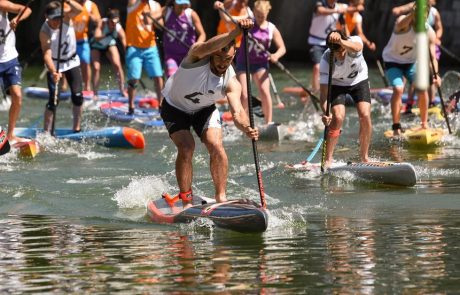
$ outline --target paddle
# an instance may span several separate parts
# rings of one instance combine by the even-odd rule
[[[61,56],[62,34],[63,25],[64,21],[64,8],[65,0],[61,0],[61,21],[59,27],[58,49],[57,61],[57,65],[56,70],[58,74],[59,72]],[[56,108],[57,109],[59,89],[59,79],[55,82],[54,101],[54,106],[53,111],[51,131],[51,135],[54,136],[55,134]]]
[[[325,116],[329,116],[331,108],[332,98],[332,90],[331,92],[332,85],[333,65],[334,53],[332,49],[333,48],[330,48],[329,63],[328,81],[327,98],[327,102]],[[324,134],[323,138],[324,138],[322,150],[321,169],[321,173],[324,173],[327,145],[327,137],[329,130],[329,125],[325,125]]]
[[[24,7],[20,12],[18,16],[17,15],[17,20],[19,21],[27,9],[34,0],[29,0]],[[7,38],[13,29],[10,27],[6,34],[1,38],[1,43],[3,44],[5,43]]]
[[[252,145],[255,164],[258,184],[261,204],[262,208],[266,208],[266,202],[264,192],[264,188],[263,183],[262,176],[259,163],[259,159],[256,140],[252,138]],[[247,93],[248,97],[252,97],[251,89],[251,85],[249,67],[249,56],[248,51],[249,53],[248,34],[248,29],[244,29],[245,46],[244,51],[245,57],[246,77],[247,89]],[[249,116],[250,124],[251,128],[254,128],[255,124],[254,123],[254,116],[253,111],[252,100],[248,99]]]
[[[449,134],[453,134],[452,133],[448,116],[447,111],[445,106],[441,89],[438,83],[437,86],[437,90],[440,98],[441,106],[446,123],[448,128]],[[432,53],[430,49],[429,55],[431,67],[434,78],[436,78],[437,73],[435,68]]]
[[[381,63],[379,59],[377,58],[376,60],[377,66],[379,70],[379,72],[385,86],[386,87],[390,87],[389,82],[386,76],[385,75],[382,64]]]
[[[441,50],[451,57],[452,58],[458,62],[460,62],[460,58],[452,52],[442,45],[440,43],[439,47],[440,45]]]
[[[181,39],[180,39],[170,30],[164,26],[160,24],[158,20],[153,17],[149,14],[146,14],[148,18],[149,18],[153,21],[154,25],[171,36],[182,45],[188,49],[191,47]]]
[[[312,101],[316,110],[319,111],[319,108],[318,103],[320,100],[307,88],[297,79],[296,79],[290,71],[282,64],[278,61],[274,63],[281,71],[287,75],[299,86],[308,94],[309,94],[312,99]],[[249,37],[254,43],[258,48],[269,53],[267,49],[255,39],[250,35],[248,35]],[[237,22],[233,18],[225,9],[221,8],[218,9],[223,12],[236,26]]]
[[[285,107],[284,103],[281,101],[280,96],[277,90],[276,85],[272,76],[270,72],[269,74],[269,78],[270,84],[272,88],[275,97],[276,103],[277,101],[277,105],[276,107],[280,109],[284,109]]]

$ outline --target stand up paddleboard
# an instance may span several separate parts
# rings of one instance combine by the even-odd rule
[[[420,129],[420,127],[414,127],[405,130],[401,135],[400,139],[408,143],[409,145],[426,146],[439,144],[445,134],[444,130],[440,128],[434,128]],[[393,130],[388,130],[384,132],[384,137],[391,139],[396,139],[393,135]]]
[[[352,173],[362,179],[384,184],[402,186],[414,186],[417,181],[415,169],[412,164],[408,163],[380,162],[369,162],[367,163],[361,163],[335,164],[327,170],[327,174],[332,175],[344,171]],[[292,171],[315,171],[320,173],[320,163],[313,163],[304,162],[294,165],[287,165],[285,169]]]
[[[163,193],[161,198],[157,200],[150,200],[147,204],[147,213],[151,221],[158,223],[168,224],[177,223],[188,223],[200,218],[205,218],[210,220],[218,227],[232,230],[240,232],[263,232],[267,229],[268,223],[268,216],[266,210],[256,203],[250,200],[242,199],[221,203],[217,203],[212,199],[197,196],[193,196],[193,206],[183,211],[182,203],[177,196],[173,197],[166,193]]]
[[[55,130],[55,137],[61,139],[68,139],[78,141],[89,140],[93,140],[97,143],[109,147],[117,147],[126,148],[143,149],[145,146],[145,140],[142,132],[132,128],[126,127],[110,127],[94,130],[88,130],[75,133],[72,129],[62,128]],[[15,131],[16,136],[35,139],[37,135],[44,132],[42,128],[15,128],[14,133]]]
[[[31,159],[36,157],[40,150],[38,142],[34,140],[27,140],[29,141],[22,142],[18,142],[11,144],[12,148],[14,148],[18,149],[18,153],[19,157],[24,158]]]
[[[164,123],[159,114],[158,110],[149,108],[135,108],[134,113],[132,114],[128,114],[128,105],[124,103],[118,102],[112,103],[106,103],[100,106],[100,110],[102,114],[109,118],[113,120],[124,122],[137,122],[145,125],[146,126],[163,126]]]

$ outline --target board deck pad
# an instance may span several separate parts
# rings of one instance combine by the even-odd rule
[[[193,198],[193,206],[184,210],[183,211],[182,202],[176,198],[172,198],[167,194],[163,193],[162,197],[156,200],[150,200],[147,204],[147,214],[152,221],[158,223],[188,223],[200,218],[206,218],[212,221],[218,227],[232,230],[240,232],[261,232],[265,231],[268,225],[268,216],[266,210],[253,201],[245,199],[232,200],[222,203],[217,203],[212,199],[194,195]]]

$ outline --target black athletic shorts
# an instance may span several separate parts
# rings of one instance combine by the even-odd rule
[[[351,96],[355,104],[363,101],[371,103],[370,95],[370,91],[368,79],[365,80],[355,85],[351,86],[342,86],[332,85],[331,89],[332,95],[332,106],[338,105],[340,104],[345,105],[346,99],[346,94]]]
[[[215,105],[208,106],[192,114],[187,113],[172,106],[164,98],[161,107],[161,116],[168,131],[169,135],[171,135],[175,132],[182,130],[190,130],[190,127],[193,127],[197,135],[201,138],[205,130],[211,127],[216,128],[221,128],[222,124],[220,114]]]

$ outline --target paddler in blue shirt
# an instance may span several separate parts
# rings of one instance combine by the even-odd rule
[[[357,108],[360,125],[359,135],[360,149],[360,158],[361,162],[369,162],[368,153],[372,132],[372,126],[370,112],[370,93],[368,77],[368,68],[363,56],[363,42],[359,36],[354,36],[346,37],[343,32],[333,31],[327,36],[327,44],[328,48],[323,55],[320,64],[320,92],[321,108],[326,114],[328,90],[329,66],[329,58],[332,51],[334,55],[331,92],[331,113],[327,116],[323,114],[322,119],[323,123],[329,127],[327,137],[325,169],[332,164],[334,148],[338,141],[345,116],[345,97],[347,94],[351,96]]]
[[[179,187],[179,197],[182,201],[185,208],[191,207],[193,198],[192,189],[192,162],[195,146],[195,142],[190,129],[192,127],[205,145],[210,155],[210,169],[215,188],[215,198],[217,202],[227,202],[226,191],[228,172],[228,159],[223,146],[220,114],[215,105],[216,100],[226,96],[228,101],[235,125],[239,129],[252,139],[258,139],[258,130],[251,128],[249,119],[240,101],[242,90],[231,65],[236,53],[235,38],[239,36],[243,29],[251,29],[254,21],[247,19],[239,20],[239,26],[229,32],[218,35],[205,42],[198,42],[193,45],[175,73],[168,79],[163,90],[164,99],[161,106],[161,116],[172,140],[177,147],[176,168],[176,177]]]

